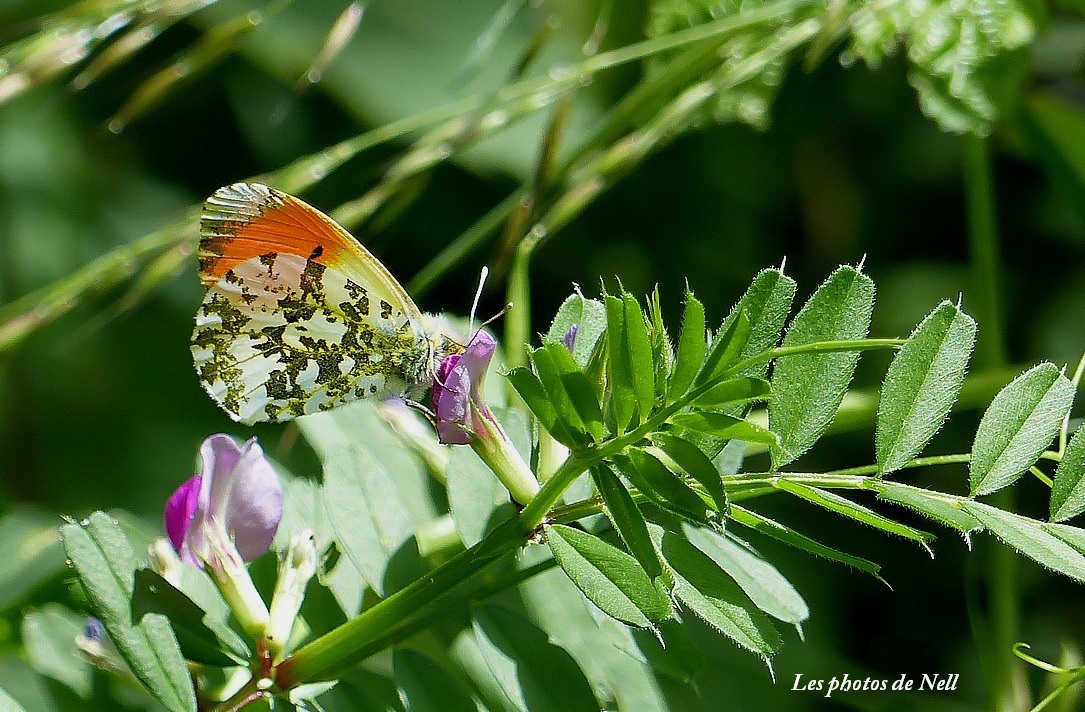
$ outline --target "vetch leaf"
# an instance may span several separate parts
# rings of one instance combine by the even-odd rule
[[[578,366],[582,369],[586,367],[599,340],[605,332],[607,324],[606,310],[602,302],[584,297],[578,292],[567,297],[559,308],[549,330],[543,339],[544,343],[559,343],[575,324],[577,330],[572,355]]]
[[[546,541],[559,565],[588,599],[611,617],[633,626],[647,628],[670,617],[672,613],[670,598],[649,577],[633,557],[591,534],[563,525],[552,525],[546,529]]]
[[[579,368],[571,355],[563,344],[548,344],[532,352],[532,358],[550,401],[554,406],[559,416],[574,429],[586,432],[595,440],[602,439],[603,427],[602,413],[594,388],[586,376]]]
[[[730,536],[707,529],[683,525],[683,531],[688,541],[713,561],[736,582],[759,609],[778,620],[796,625],[800,624],[809,617],[809,610],[804,600],[787,579],[771,564],[745,544],[737,542]]]
[[[1045,531],[1055,536],[1071,546],[1080,553],[1085,554],[1085,530],[1065,524],[1055,523],[1044,523],[1042,526]]]
[[[520,712],[599,712],[600,706],[578,665],[566,651],[550,642],[547,634],[525,619],[503,608],[489,605],[477,608],[474,613],[474,630],[480,653],[511,708]]]
[[[738,377],[722,381],[694,399],[691,404],[701,408],[716,408],[727,405],[736,404],[745,404],[767,400],[771,397],[771,388],[768,382],[760,378],[742,377]]]
[[[392,660],[395,680],[400,690],[400,696],[408,712],[477,712],[478,708],[470,693],[460,680],[432,659],[415,651],[406,649],[396,649],[393,653]]]
[[[606,507],[606,511],[621,539],[648,576],[654,581],[664,574],[663,568],[659,556],[651,539],[643,516],[625,487],[614,472],[605,464],[601,464],[592,470],[593,479]]]
[[[1005,511],[979,502],[969,501],[962,505],[967,512],[975,517],[993,534],[1010,547],[1045,567],[1081,582],[1085,583],[1085,555],[1059,537],[1049,532],[1043,522]]]
[[[474,451],[468,448],[456,447],[450,449],[449,465],[446,472],[450,512],[458,534],[468,548],[479,542],[485,534],[514,513],[507,490],[493,472],[485,465]]]
[[[724,321],[721,332],[713,338],[703,365],[695,380],[696,385],[708,383],[718,376],[718,374],[737,361],[745,349],[751,336],[751,323],[745,311],[739,310],[734,317]]]
[[[327,453],[324,459],[325,481],[325,502],[330,520],[343,550],[370,586],[380,595],[390,593],[414,579],[421,573],[421,560],[414,535],[414,526],[400,494],[396,479],[377,458],[370,448],[359,441],[351,449],[343,448]]]
[[[947,300],[941,304],[920,323],[894,358],[887,372],[880,399],[876,430],[876,450],[879,469],[884,474],[901,468],[923,449],[945,421],[961,388],[975,341],[976,331],[975,321]]]
[[[95,512],[84,523],[68,522],[60,528],[65,550],[98,617],[102,622],[120,653],[135,675],[170,712],[196,712],[196,700],[188,670],[168,620],[160,614],[148,614],[133,622],[131,606],[136,566],[134,553],[116,522],[104,512]]]
[[[767,616],[761,612],[736,583],[709,558],[689,543],[671,532],[662,533],[661,548],[665,559],[676,572],[675,594],[684,607],[742,647],[766,658],[771,657],[782,644],[782,640]]]
[[[880,565],[865,559],[848,554],[827,546],[782,524],[757,513],[732,504],[730,514],[730,520],[788,545],[816,556],[852,567],[869,574],[880,580]]]
[[[876,485],[879,499],[894,503],[917,512],[942,524],[953,528],[965,534],[982,528],[982,524],[972,516],[937,492],[933,492],[909,485],[883,480]]]
[[[859,357],[859,352],[799,354],[777,358],[771,382],[775,396],[769,403],[769,429],[779,435],[780,441],[772,450],[773,466],[778,468],[791,463],[809,449],[830,425],[851,380]],[[782,347],[799,346],[817,342],[862,339],[867,335],[874,301],[874,285],[870,277],[849,266],[841,266],[813,294],[793,320],[782,343]]]
[[[1052,522],[1065,521],[1085,511],[1085,434],[1085,426],[1081,426],[1074,434],[1068,444],[1056,471],[1050,502],[1050,518]]]
[[[132,604],[133,618],[138,619],[149,613],[159,614],[169,620],[185,658],[192,661],[215,666],[226,667],[247,663],[252,655],[241,637],[223,621],[208,613],[183,592],[176,588],[157,573],[148,569],[140,569],[135,572]]]
[[[79,697],[85,700],[92,696],[94,669],[89,660],[76,648],[76,637],[83,632],[86,618],[56,603],[47,603],[40,608],[27,612],[22,619],[21,634],[28,661],[36,672],[59,682],[69,688]],[[2,699],[0,699],[0,710],[6,710]]]
[[[970,467],[971,494],[975,496],[992,493],[1012,483],[1035,462],[1056,435],[1063,419],[1072,404],[1074,386],[1053,363],[1042,363],[1023,373],[998,393],[985,413],[978,428],[973,446]]]
[[[28,712],[17,701],[1,688],[0,689],[0,709],[4,712]]]
[[[675,362],[668,388],[668,401],[674,401],[688,390],[701,366],[705,355],[707,338],[704,305],[687,289],[682,325]]]
[[[607,336],[609,349],[607,363],[611,398],[609,407],[614,420],[613,429],[618,435],[626,430],[630,423],[637,407],[637,396],[630,360],[626,334],[624,301],[618,297],[607,295],[604,300],[607,313]]]
[[[655,371],[651,345],[643,312],[638,302],[632,295],[625,293],[622,297],[624,305],[624,324],[638,414],[640,420],[646,419],[653,409],[655,398]]]
[[[568,447],[576,444],[572,434],[559,419],[554,405],[550,400],[540,380],[529,368],[521,367],[512,370],[507,374],[507,378],[513,387],[523,400],[544,429],[560,442]]]
[[[934,539],[933,535],[897,522],[832,492],[813,487],[783,478],[778,478],[774,485],[780,489],[828,510],[880,530],[918,542],[926,548],[927,542]]]
[[[755,277],[750,286],[725,320],[720,331],[725,331],[730,322],[744,312],[750,323],[750,333],[745,346],[739,356],[741,360],[757,355],[775,346],[778,341],[792,304],[796,290],[796,283],[779,269],[764,269]],[[761,363],[744,370],[741,375],[761,377],[767,372],[768,363]]]
[[[775,446],[778,442],[776,434],[751,422],[724,413],[696,411],[676,414],[670,421],[677,426],[727,439],[758,443],[771,446]]]
[[[703,487],[712,499],[717,509],[722,515],[726,515],[728,508],[727,496],[722,483],[721,475],[707,455],[694,444],[689,441],[665,432],[657,432],[650,435],[651,439],[674,464]]]
[[[655,456],[639,448],[630,448],[627,457],[616,457],[615,462],[632,484],[645,495],[664,508],[696,523],[705,524],[716,518],[709,513],[708,505],[679,475],[671,471]]]

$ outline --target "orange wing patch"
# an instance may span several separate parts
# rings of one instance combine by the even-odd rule
[[[359,257],[360,248],[352,236],[323,214],[299,199],[264,185],[252,183],[238,183],[218,189],[205,203],[201,221],[201,237],[198,255],[200,279],[208,287],[214,285],[234,267],[252,258],[273,253],[287,253],[297,255],[328,267],[340,269]]]

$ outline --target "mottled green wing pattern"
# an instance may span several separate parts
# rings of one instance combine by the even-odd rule
[[[331,408],[356,399],[396,395],[421,384],[434,370],[433,346],[419,324],[405,316],[400,306],[333,269],[295,254],[271,253],[239,263],[210,288],[197,315],[191,350],[204,389],[236,420],[246,424],[262,421],[280,421]]]

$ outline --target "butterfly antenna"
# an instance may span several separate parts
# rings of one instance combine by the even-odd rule
[[[474,325],[477,310],[489,271],[487,266],[483,266],[481,270],[478,286],[471,306],[469,325],[469,331],[473,334],[475,330]]]

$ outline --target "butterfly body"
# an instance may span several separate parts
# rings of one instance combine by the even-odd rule
[[[198,374],[207,392],[235,419],[245,423],[285,420],[338,406],[352,400],[404,394],[414,398],[427,389],[442,357],[462,348],[448,337],[431,331],[428,320],[387,270],[340,226],[301,200],[258,184],[242,183],[220,189],[207,201],[201,226],[200,267],[208,292],[196,318],[191,347]]]

